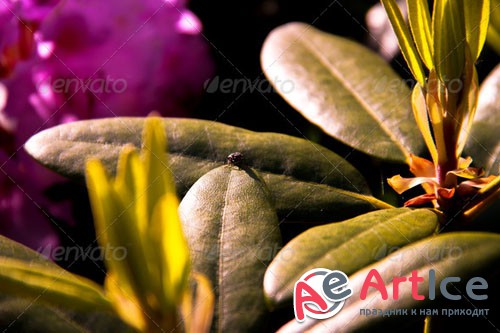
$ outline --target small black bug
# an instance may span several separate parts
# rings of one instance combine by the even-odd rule
[[[236,166],[241,166],[242,163],[244,158],[243,154],[239,152],[234,152],[227,156],[226,160],[228,164]]]

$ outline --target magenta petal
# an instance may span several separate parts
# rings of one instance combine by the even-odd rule
[[[36,96],[32,96],[33,107],[42,115],[53,115],[56,111],[56,122],[61,123],[69,113],[73,119],[82,119],[121,116],[143,116],[156,109],[162,115],[177,116],[186,115],[195,96],[201,95],[204,82],[212,75],[213,66],[206,42],[200,33],[202,26],[198,18],[179,1],[143,0],[104,1],[90,0],[84,2],[68,0],[58,6],[56,14],[47,18],[40,27],[38,44],[50,45],[50,48],[35,67],[33,77],[36,87]]]
[[[50,221],[43,211],[29,198],[27,194],[17,188],[13,188],[8,192],[3,194],[0,198],[0,221],[3,221],[0,225],[0,233],[5,236],[23,244],[35,250],[40,251],[46,247],[54,247],[59,245],[59,238],[57,233]]]
[[[48,215],[71,224],[70,208],[67,203],[54,203],[45,194],[47,190],[63,179],[36,163],[21,148],[28,138],[43,129],[75,120],[119,116],[145,116],[153,110],[163,115],[177,116],[188,115],[194,101],[203,91],[203,84],[212,73],[213,65],[207,44],[200,32],[202,25],[198,18],[186,8],[186,0],[88,0],[84,1],[72,0],[0,0],[0,55],[8,55],[6,63],[0,63],[0,85],[8,90],[7,104],[0,102],[0,166],[0,232],[34,248],[57,245],[57,230]],[[26,22],[35,33],[28,36],[20,35],[19,26]]]

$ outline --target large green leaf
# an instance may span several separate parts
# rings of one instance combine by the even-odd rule
[[[54,333],[74,333],[133,333],[132,329],[126,325],[115,316],[111,314],[102,312],[74,312],[64,309],[43,305],[30,299],[24,299],[2,296],[0,299],[0,331],[5,332]]]
[[[383,311],[395,309],[416,309],[420,308],[435,309],[443,305],[450,308],[450,303],[443,303],[439,285],[445,277],[460,277],[462,282],[448,285],[448,291],[453,294],[460,294],[465,295],[465,285],[469,278],[477,276],[487,279],[492,274],[498,271],[500,260],[500,235],[490,233],[468,232],[459,232],[441,235],[423,240],[395,252],[385,259],[359,271],[350,277],[350,286],[353,290],[353,295],[346,301],[342,310],[330,319],[318,321],[308,319],[302,324],[292,320],[278,332],[325,332],[390,331],[387,327],[381,330],[380,325],[389,325],[400,324],[416,317],[408,316],[370,316],[360,315],[360,309],[379,309]],[[399,288],[399,297],[398,301],[392,300],[392,279],[397,276],[403,276],[408,278],[413,270],[417,271],[417,275],[425,279],[418,284],[419,295],[423,295],[425,300],[415,300],[412,296],[411,285],[407,282],[402,283]],[[376,269],[380,274],[389,295],[389,299],[383,301],[378,290],[372,287],[368,289],[368,293],[365,301],[360,299],[361,288],[368,274],[372,269]],[[429,300],[429,272],[432,268],[435,272],[436,300]],[[475,301],[474,307],[481,308],[481,301]]]
[[[345,160],[323,147],[305,140],[285,135],[272,133],[257,133],[219,123],[201,120],[168,118],[164,120],[168,139],[170,161],[179,194],[183,195],[197,179],[207,172],[225,163],[226,158],[229,154],[237,151],[243,153],[246,164],[258,170],[267,183],[276,201],[279,216],[297,220],[306,218],[311,221],[318,220],[340,220],[366,212],[390,206],[371,197],[367,186],[361,174]],[[130,143],[140,147],[144,118],[114,118],[77,122],[58,126],[42,132],[31,138],[26,144],[27,151],[44,165],[62,174],[75,178],[83,179],[85,159],[92,156],[102,161],[110,174],[114,173],[119,152],[125,144]]]
[[[63,313],[52,308],[41,306],[28,300],[18,299],[7,299],[0,302],[0,329],[4,332],[19,332],[42,333],[57,333],[61,332],[72,333],[82,333],[87,332],[83,327],[69,318]]]
[[[311,228],[288,243],[275,258],[268,268],[264,281],[265,293],[271,304],[278,304],[292,300],[294,284],[303,274],[312,269],[320,267],[335,270],[340,270],[349,275],[410,243],[432,235],[438,229],[438,217],[435,212],[425,209],[413,210],[406,208],[375,211],[343,222]]]
[[[380,159],[404,163],[410,153],[418,154],[425,148],[414,122],[410,105],[410,91],[405,84],[382,58],[357,43],[319,31],[308,25],[300,23],[290,23],[274,30],[268,37],[264,44],[261,55],[262,68],[278,93],[309,120],[334,137],[352,147]]]
[[[248,168],[242,169],[229,165],[218,168],[206,174],[193,185],[180,204],[179,211],[191,252],[193,269],[206,275],[215,287],[216,303],[213,326],[217,332],[238,332],[257,331],[266,312],[262,283],[265,270],[275,251],[281,244],[281,237],[277,217],[270,194],[262,179],[252,170]]]
[[[18,296],[26,296],[39,302],[71,307],[84,310],[111,311],[111,305],[103,294],[101,287],[91,281],[70,273],[49,261],[35,252],[4,237],[0,237],[0,292],[6,293]]]
[[[106,305],[106,301],[93,303],[90,299],[84,300],[85,294],[75,294],[84,291],[102,298],[98,286],[91,282],[75,276],[65,271],[55,264],[36,252],[7,238],[0,236],[0,329],[14,332],[129,332],[129,328],[110,312]],[[20,270],[4,265],[8,262],[15,262]],[[83,309],[83,312],[69,309]],[[28,272],[29,268],[33,268],[33,272]],[[56,301],[59,306],[53,306]],[[74,295],[68,292],[72,290]]]
[[[0,291],[6,293],[34,298],[38,301],[60,306],[67,306],[88,311],[112,311],[111,304],[105,296],[102,287],[91,281],[74,275],[57,266],[48,266],[43,263],[39,264],[35,262],[28,262],[18,259],[0,257]]]
[[[465,149],[465,154],[472,157],[476,166],[485,168],[488,173],[498,174],[499,170],[500,142],[498,132],[500,125],[500,65],[498,65],[490,74],[481,86],[477,111]]]

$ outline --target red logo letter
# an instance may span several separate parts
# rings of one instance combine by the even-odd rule
[[[418,276],[418,271],[413,269],[411,277],[408,278],[408,279],[412,284],[412,296],[414,299],[415,300],[423,300],[426,298],[423,296],[418,294],[418,283],[424,281],[424,278]]]
[[[328,306],[324,299],[312,288],[306,283],[302,281],[298,281],[295,286],[294,297],[294,306],[296,319],[300,322],[305,318],[303,305],[307,303],[311,303],[317,305],[322,311],[326,311]],[[306,291],[306,295],[302,294]]]
[[[364,282],[361,290],[360,297],[363,300],[365,300],[367,295],[368,289],[369,287],[373,287],[377,289],[378,289],[381,294],[383,300],[387,300],[388,296],[386,288],[382,278],[376,269],[371,269],[373,270],[370,270]],[[375,277],[376,281],[377,282],[371,282],[372,277]]]

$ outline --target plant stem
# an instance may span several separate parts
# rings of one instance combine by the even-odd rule
[[[431,333],[431,321],[432,317],[430,316],[426,316],[426,317],[424,321],[424,328],[423,333]]]

